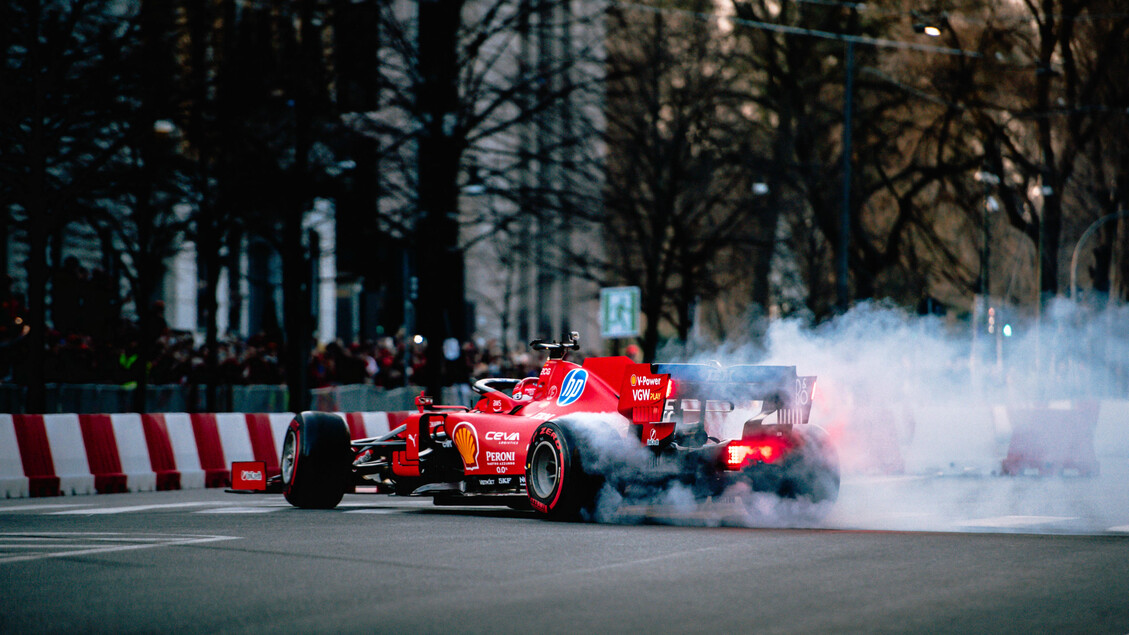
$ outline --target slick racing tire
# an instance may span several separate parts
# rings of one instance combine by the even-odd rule
[[[813,425],[807,425],[793,429],[801,441],[798,450],[786,460],[778,494],[783,498],[801,499],[814,504],[833,503],[837,500],[840,486],[840,476],[838,456],[825,431]]]
[[[583,449],[577,441],[577,434],[561,422],[543,422],[534,433],[528,450],[525,468],[527,493],[530,506],[541,515],[554,520],[583,520],[586,512],[591,513],[600,486],[599,479],[585,472],[583,462]]]
[[[341,501],[351,481],[352,457],[348,427],[340,417],[331,414],[306,412],[295,417],[288,428],[282,450],[281,468],[285,499],[298,508],[323,509],[332,509]]]

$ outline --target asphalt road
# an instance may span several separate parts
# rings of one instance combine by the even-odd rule
[[[333,512],[291,509],[280,496],[228,494],[214,490],[0,501],[0,632],[181,632],[185,633],[358,632],[528,633],[533,632],[744,632],[767,633],[860,632],[1129,632],[1129,506],[1114,510],[1126,485],[1115,481],[980,479],[865,479],[845,482],[840,506],[817,526],[756,528],[715,509],[656,507],[628,509],[615,524],[550,523],[507,509],[435,508],[425,501],[351,495]]]

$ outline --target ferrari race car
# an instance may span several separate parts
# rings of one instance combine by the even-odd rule
[[[344,419],[332,413],[305,412],[295,417],[288,428],[282,450],[280,484],[287,501],[300,508],[334,508],[346,493],[363,492],[432,497],[437,505],[504,505],[556,519],[590,519],[601,496],[613,493],[613,500],[645,500],[672,486],[683,487],[701,501],[735,491],[763,493],[827,507],[838,497],[839,477],[837,456],[823,431],[808,423],[815,377],[797,375],[795,367],[674,363],[639,364],[626,357],[588,357],[581,366],[565,360],[568,352],[579,348],[575,331],[558,342],[532,341],[531,348],[549,354],[539,376],[520,379],[484,378],[473,385],[480,397],[474,407],[437,405],[423,394],[415,399],[418,410],[385,436],[352,440]]]

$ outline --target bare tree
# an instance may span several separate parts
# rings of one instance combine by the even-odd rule
[[[0,85],[0,175],[6,243],[10,226],[24,229],[29,250],[26,265],[28,288],[29,354],[26,361],[28,391],[26,405],[28,412],[41,412],[46,408],[42,353],[45,341],[49,238],[70,222],[83,217],[83,200],[102,183],[108,166],[126,142],[119,115],[122,107],[113,88],[118,83],[120,71],[108,57],[127,42],[119,28],[123,19],[112,1],[88,1],[64,3],[28,0],[5,3],[0,9]]]
[[[728,40],[720,35],[716,25],[689,15],[627,8],[610,11],[605,144],[608,148],[605,230],[608,261],[586,263],[591,276],[609,283],[617,282],[640,286],[645,327],[642,339],[644,358],[652,359],[659,342],[662,322],[672,323],[679,339],[685,341],[692,325],[692,309],[699,299],[714,298],[729,275],[720,270],[726,254],[749,242],[771,243],[773,237],[760,234],[752,198],[749,164],[758,160],[747,139],[751,129],[743,125],[739,89],[744,79]],[[701,11],[711,5],[704,1],[693,6]]]
[[[380,21],[382,83],[378,109],[346,117],[356,131],[380,140],[380,223],[390,236],[399,238],[412,255],[412,271],[420,285],[415,307],[418,331],[427,339],[427,365],[422,383],[433,393],[443,381],[444,361],[439,347],[447,338],[466,336],[463,252],[467,245],[460,241],[460,194],[470,177],[472,163],[492,195],[520,200],[534,189],[525,187],[537,170],[531,161],[552,162],[551,150],[543,147],[532,156],[521,145],[522,133],[581,87],[566,78],[579,63],[591,62],[585,43],[579,43],[561,56],[530,64],[523,53],[534,33],[530,23],[575,31],[600,13],[589,4],[555,0],[493,0],[446,2],[423,0],[414,11],[397,2],[384,7]],[[473,222],[505,230],[517,224],[512,211],[529,212],[524,203],[494,217],[491,210]],[[523,184],[512,188],[499,184],[503,182]]]
[[[1027,0],[1009,8],[986,8],[983,16],[983,51],[994,64],[985,66],[981,108],[992,115],[983,117],[983,134],[990,144],[990,162],[1004,179],[1003,203],[1009,223],[1027,235],[1038,252],[1038,289],[1042,296],[1058,294],[1063,276],[1064,230],[1069,228],[1074,207],[1084,202],[1090,183],[1081,182],[1083,165],[1094,144],[1102,143],[1124,113],[1109,106],[1125,100],[1116,63],[1129,31],[1129,16],[1107,11],[1112,4],[1087,0]]]

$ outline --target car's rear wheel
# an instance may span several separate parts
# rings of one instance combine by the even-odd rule
[[[793,430],[799,436],[800,444],[796,451],[786,462],[778,493],[781,497],[802,500],[827,508],[838,499],[840,484],[840,476],[838,456],[834,447],[823,430],[813,425],[809,425]]]
[[[530,506],[537,512],[549,518],[561,520],[577,520],[584,518],[584,512],[591,512],[599,489],[599,479],[584,472],[582,449],[575,434],[569,427],[558,422],[547,422],[541,424],[534,433],[527,455],[525,470],[527,490]]]
[[[304,413],[295,417],[288,428],[282,449],[281,468],[285,499],[293,505],[300,508],[329,509],[336,507],[349,486],[351,478],[351,462],[350,439],[348,427],[340,417],[325,413]]]

